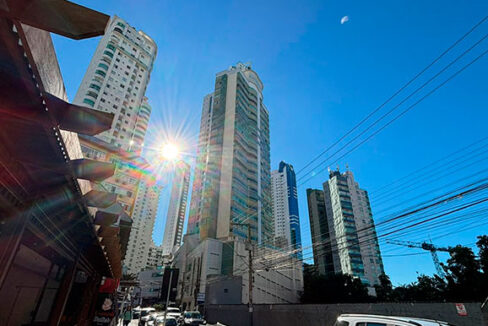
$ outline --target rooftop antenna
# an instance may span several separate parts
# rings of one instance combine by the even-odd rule
[[[340,170],[340,168],[338,164],[336,168],[337,172],[341,171]]]
[[[349,166],[346,162],[346,170],[349,171]]]

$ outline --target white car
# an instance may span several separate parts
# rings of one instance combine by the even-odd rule
[[[166,310],[167,317],[171,317],[177,319],[181,317],[181,312],[179,308],[175,307],[168,307]]]
[[[390,316],[375,315],[361,314],[341,314],[337,319],[335,326],[454,326],[446,322],[426,319],[410,317]]]
[[[167,317],[166,319],[166,323],[164,323],[164,317],[163,315],[159,315],[156,319],[154,323],[155,326],[178,326],[178,320],[172,317]]]
[[[205,325],[206,323],[199,311],[185,311],[183,315],[183,325],[188,326],[194,326]]]

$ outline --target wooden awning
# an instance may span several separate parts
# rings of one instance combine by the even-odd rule
[[[71,164],[73,171],[77,178],[92,181],[101,181],[112,176],[115,171],[115,165],[111,163],[92,160],[83,158],[85,159],[79,159],[71,160]]]
[[[65,0],[4,0],[5,6],[0,6],[0,14],[37,28],[61,35],[73,39],[83,39],[103,35],[110,16],[104,14]]]
[[[102,191],[95,190],[91,190],[86,194],[83,197],[87,205],[87,206],[101,208],[105,208],[110,206],[116,203],[117,195],[113,193],[110,193]]]

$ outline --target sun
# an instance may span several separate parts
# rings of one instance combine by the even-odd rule
[[[173,160],[177,158],[179,154],[179,150],[177,146],[171,143],[167,143],[169,144],[166,144],[162,147],[161,152],[162,157],[168,160]]]

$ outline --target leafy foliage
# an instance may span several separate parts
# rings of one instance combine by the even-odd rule
[[[359,280],[348,275],[337,274],[329,276],[319,275],[310,265],[305,267],[304,274],[304,293],[302,297],[302,303],[330,303],[353,302],[371,302],[375,301],[386,302],[441,302],[472,301],[481,302],[486,298],[488,291],[488,235],[478,236],[477,246],[479,252],[477,257],[471,248],[460,246],[452,247],[450,251],[450,258],[442,266],[446,274],[446,279],[436,276],[419,275],[416,282],[404,285],[393,287],[389,277],[384,274],[379,277],[380,284],[375,286],[377,297],[368,296],[366,287]]]
[[[368,302],[370,299],[366,286],[357,278],[344,274],[335,274],[326,276],[320,275],[306,266],[304,274],[304,292],[301,299],[302,303],[334,303],[339,302],[343,303],[352,302]]]

